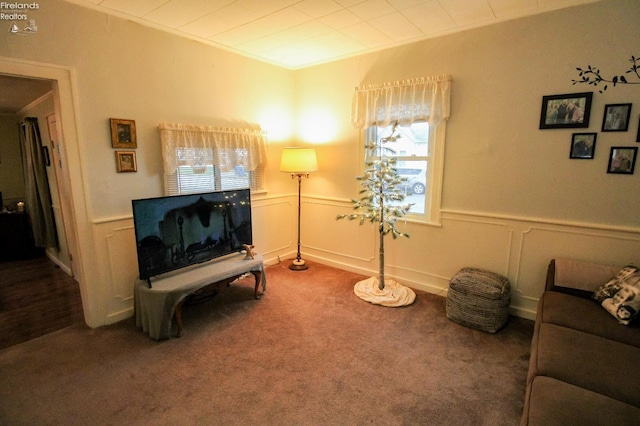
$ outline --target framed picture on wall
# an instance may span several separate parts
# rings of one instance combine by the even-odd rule
[[[636,142],[639,142],[640,144],[640,119],[639,117],[638,129],[636,138]]]
[[[589,127],[590,112],[593,92],[543,96],[540,120],[540,129],[584,128]]]
[[[607,173],[624,174],[633,174],[637,155],[638,147],[632,147],[618,146],[616,147],[611,147],[611,149]]]
[[[137,172],[136,155],[135,151],[115,151],[116,158],[117,172]]]
[[[120,148],[133,149],[137,148],[137,143],[135,121],[133,120],[117,119],[111,118],[110,123],[112,147],[115,148]]]
[[[597,134],[595,133],[574,133],[572,137],[570,153],[570,159],[593,159],[595,150]]]
[[[609,104],[605,105],[605,108],[602,126],[602,132],[623,132],[628,130],[632,103],[626,103],[624,104]]]

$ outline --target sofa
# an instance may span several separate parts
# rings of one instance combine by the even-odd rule
[[[614,282],[616,276],[621,273],[622,267],[602,265],[566,259],[554,259],[549,263],[545,290],[539,300],[532,341],[524,407],[521,422],[521,426],[580,425],[640,425],[640,329],[637,317],[626,326],[593,297],[595,293],[602,290],[604,284]]]

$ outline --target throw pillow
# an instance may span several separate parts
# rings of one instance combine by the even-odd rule
[[[596,301],[622,324],[628,325],[637,317],[640,310],[640,268],[632,265],[628,265],[621,269],[615,277],[611,278],[608,282],[596,289],[593,296]]]

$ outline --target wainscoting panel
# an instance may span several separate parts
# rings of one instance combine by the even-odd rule
[[[297,208],[297,197],[286,196],[288,197],[282,197],[252,200],[252,234],[256,252],[261,254],[267,263],[273,262],[279,257],[296,251],[296,247],[297,242],[296,238],[297,224],[296,220],[291,219],[295,217]]]
[[[135,248],[135,232],[132,224],[121,224],[124,226],[114,226],[106,236],[106,245],[109,262],[108,275],[108,286],[110,297],[110,309],[109,316],[120,320],[123,314],[127,315],[133,303],[133,284],[138,275],[138,266]],[[133,252],[130,251],[133,246]]]
[[[521,244],[519,251],[520,267],[517,275],[518,289],[519,296],[524,299],[537,301],[540,295],[541,289],[534,283],[529,281],[531,277],[546,277],[546,269],[550,259],[561,257],[610,265],[624,266],[629,263],[640,264],[640,235],[613,231],[576,227],[540,225],[534,224],[522,233]]]
[[[511,314],[534,320],[539,298],[544,289],[547,267],[551,259],[559,257],[616,265],[631,263],[640,264],[640,229],[620,229],[594,224],[553,222],[539,219],[499,216],[473,212],[443,211],[441,227],[408,221],[399,223],[400,230],[410,234],[410,238],[385,238],[385,275],[413,288],[445,296],[452,276],[463,267],[478,267],[499,273],[508,277],[512,284]],[[308,258],[343,269],[369,276],[378,274],[378,235],[375,227],[368,225],[358,226],[357,222],[336,221],[334,216],[352,212],[351,203],[346,200],[335,200],[318,197],[304,197],[303,202],[302,238],[304,252]]]
[[[462,217],[445,220],[441,227],[402,221],[397,225],[399,230],[409,234],[409,238],[402,237],[394,239],[390,236],[385,237],[385,277],[394,279],[413,288],[441,294],[447,289],[450,278],[463,266],[480,267],[508,275],[513,232],[507,223]],[[315,260],[368,276],[379,275],[379,236],[376,226],[368,223],[360,226],[357,221],[335,220],[336,214],[347,214],[352,211],[350,203],[337,200],[307,200],[304,205],[310,205],[305,212],[309,217],[307,224],[303,218],[304,250]]]
[[[463,267],[476,267],[490,270],[507,276],[512,283],[511,314],[531,319],[535,317],[538,300],[544,288],[547,265],[552,258],[562,257],[613,265],[640,264],[640,230],[609,228],[599,225],[560,223],[526,218],[500,217],[470,212],[442,211],[442,225],[436,226],[407,221],[397,224],[402,231],[409,233],[410,238],[385,238],[385,275],[413,288],[445,296],[452,276]],[[369,276],[378,275],[378,233],[374,225],[335,219],[337,214],[346,214],[352,211],[350,201],[305,196],[302,200],[301,233],[303,258]],[[89,255],[96,257],[97,280],[91,283],[101,300],[93,305],[103,308],[104,325],[133,316],[133,284],[137,274],[137,265],[132,217],[120,217],[93,223],[97,251]],[[257,252],[263,255],[267,264],[294,257],[297,249],[297,195],[258,197],[252,200],[253,239]]]
[[[135,236],[132,217],[120,217],[94,223],[94,232],[96,244],[95,253],[84,254],[96,259],[95,264],[96,271],[92,271],[92,276],[98,278],[98,282],[91,283],[96,289],[96,293],[100,294],[101,299],[100,303],[104,324],[111,324],[129,317],[133,314],[133,284],[138,274],[138,268],[135,247]]]
[[[311,253],[320,259],[326,256],[341,258],[343,262],[351,263],[358,268],[370,268],[371,263],[377,259],[376,242],[376,227],[368,222],[360,226],[358,220],[352,221],[345,219],[337,220],[336,217],[340,214],[351,214],[353,210],[350,204],[329,199],[311,199],[305,198],[302,203],[302,233],[301,240],[304,253]]]

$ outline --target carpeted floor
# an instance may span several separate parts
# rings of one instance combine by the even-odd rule
[[[365,277],[312,262],[308,271],[292,272],[285,262],[267,268],[267,292],[260,301],[253,300],[253,279],[242,279],[209,301],[184,307],[184,336],[156,343],[136,328],[133,319],[97,329],[77,325],[0,351],[0,425],[242,425],[246,424],[291,425],[517,425],[522,409],[533,322],[512,317],[506,327],[494,335],[467,328],[445,319],[445,298],[418,291],[415,304],[398,309],[371,305],[353,295],[353,284]]]

